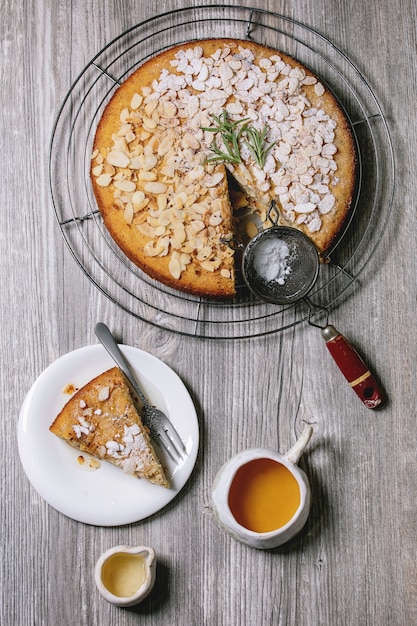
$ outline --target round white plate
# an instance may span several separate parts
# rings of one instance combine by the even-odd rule
[[[51,506],[72,519],[97,526],[115,526],[137,522],[157,512],[169,503],[182,489],[190,476],[195,465],[199,442],[199,427],[194,405],[188,392],[180,378],[166,364],[147,352],[128,346],[120,346],[137,377],[139,383],[151,403],[166,412],[184,443],[187,453],[186,458],[178,465],[156,448],[171,483],[170,489],[155,485],[146,480],[130,476],[108,462],[102,461],[97,469],[91,469],[88,455],[77,450],[50,432],[49,427],[70,397],[65,390],[70,385],[79,388],[96,376],[114,366],[114,362],[101,344],[78,349],[63,356],[49,366],[39,377],[28,392],[20,412],[18,427],[18,445],[22,465],[33,487]],[[86,462],[81,466],[78,460],[81,453]]]

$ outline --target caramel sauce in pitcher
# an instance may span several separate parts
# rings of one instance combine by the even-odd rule
[[[249,462],[239,468],[234,477],[230,488],[228,500],[229,507],[236,520],[240,525],[253,532],[264,533],[276,530],[282,527],[292,519],[300,504],[300,489],[297,481],[291,472],[283,464],[268,458],[260,458]]]

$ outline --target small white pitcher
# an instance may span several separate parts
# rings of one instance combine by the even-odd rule
[[[304,472],[296,466],[313,433],[311,425],[306,425],[295,445],[284,455],[269,449],[263,448],[249,449],[238,454],[228,461],[219,471],[214,482],[212,492],[212,504],[220,523],[228,533],[238,540],[255,548],[266,549],[274,548],[283,544],[293,538],[304,527],[309,514],[311,502],[311,490],[307,477]],[[298,483],[300,499],[299,506],[289,521],[284,525],[274,530],[267,532],[255,532],[238,523],[229,506],[229,496],[232,483],[238,470],[246,464],[257,459],[270,459],[286,467]]]
[[[154,550],[150,547],[142,546],[131,547],[124,545],[119,545],[108,550],[100,557],[96,564],[94,574],[97,587],[102,596],[110,603],[123,607],[133,606],[140,603],[151,591],[155,583],[156,571],[156,559]],[[134,559],[140,559],[140,571],[133,569]]]

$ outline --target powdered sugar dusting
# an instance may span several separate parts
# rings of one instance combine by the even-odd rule
[[[286,242],[280,239],[272,239],[268,238],[258,244],[254,256],[253,266],[255,271],[261,278],[267,282],[273,282],[279,285],[284,285],[286,279],[291,272],[291,265],[289,264],[290,250]]]

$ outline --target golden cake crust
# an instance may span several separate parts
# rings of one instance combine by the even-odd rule
[[[267,226],[266,211],[272,199],[276,201],[281,223],[299,228],[309,236],[323,257],[340,233],[352,204],[356,177],[356,155],[349,123],[335,98],[308,69],[294,59],[280,52],[249,41],[217,39],[184,44],[168,50],[147,61],[117,89],[100,119],[94,140],[91,176],[95,196],[106,226],[116,243],[131,260],[153,278],[182,291],[210,297],[227,297],[235,294],[233,250],[223,242],[232,237],[236,229],[229,197],[226,169],[240,185],[253,210],[259,214],[263,227]],[[273,143],[263,167],[259,167],[241,141],[241,163],[206,161],[214,156],[210,145],[216,134],[203,129],[215,127],[214,116],[226,111],[231,121],[248,119],[259,130],[265,125],[268,131],[266,142]]]
[[[115,367],[101,374],[89,382],[71,397],[50,427],[50,431],[73,446],[99,459],[107,461],[121,468],[128,474],[147,479],[151,482],[169,488],[169,483],[151,442],[148,431],[143,424],[134,404],[127,381],[121,371]]]

